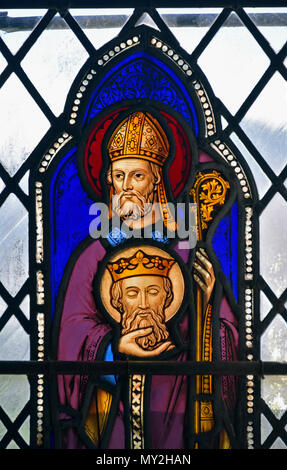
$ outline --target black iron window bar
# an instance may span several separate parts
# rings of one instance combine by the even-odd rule
[[[228,124],[223,133],[227,138],[235,131],[245,146],[272,183],[265,195],[257,204],[255,211],[259,216],[277,191],[287,202],[287,191],[284,182],[287,177],[287,165],[278,176],[274,172],[240,126],[241,121],[275,72],[279,72],[283,78],[287,79],[287,70],[283,63],[287,54],[287,43],[276,54],[253,21],[258,24],[286,25],[286,14],[273,15],[271,11],[265,14],[253,16],[244,12],[243,7],[282,7],[282,1],[224,2],[207,0],[174,2],[154,1],[151,8],[150,2],[138,0],[137,7],[129,21],[135,24],[138,18],[146,11],[157,24],[160,20],[162,29],[168,26],[198,26],[197,15],[180,15],[181,21],[177,15],[165,15],[166,26],[154,8],[169,7],[183,8],[187,7],[224,8],[218,16],[210,14],[204,15],[206,24],[200,24],[211,27],[190,56],[192,60],[196,61],[222,26],[233,26],[244,25],[249,31],[270,60],[269,66],[235,115],[232,115],[223,103],[217,98],[215,105]],[[103,362],[89,363],[85,362],[37,361],[0,361],[0,374],[22,374],[30,376],[41,374],[52,376],[56,374],[82,373],[89,374],[112,374],[125,375],[134,373],[195,375],[200,374],[225,375],[246,375],[250,374],[261,377],[269,375],[287,375],[287,363],[252,361],[202,363],[198,362],[172,363],[132,361]],[[53,24],[53,28],[58,27],[55,16],[58,12],[65,22],[65,26],[73,31],[90,56],[95,54],[96,50],[83,31],[87,26],[88,17],[74,17],[68,10],[72,8],[117,8],[119,3],[111,0],[107,6],[104,2],[84,1],[38,1],[36,6],[32,0],[23,2],[11,0],[0,3],[0,9],[26,8],[44,8],[49,9],[41,19],[34,17],[23,20],[16,18],[9,18],[4,12],[0,17],[0,29],[11,31],[15,28],[32,29],[31,33],[14,56],[0,36],[0,50],[7,62],[7,66],[0,75],[0,88],[12,73],[16,74],[54,128],[62,128],[62,116],[56,117],[22,68],[21,62],[44,31]],[[31,343],[35,326],[35,319],[28,320],[22,312],[19,306],[26,295],[34,291],[31,282],[28,278],[15,297],[12,297],[0,281],[0,295],[8,306],[0,319],[0,331],[14,314],[27,333],[31,335]],[[31,213],[31,201],[18,184],[26,172],[33,167],[39,154],[37,147],[12,178],[0,163],[0,175],[5,185],[0,197],[0,207],[11,192],[15,194],[27,210]],[[278,312],[287,323],[287,311],[285,305],[287,298],[287,288],[278,299],[264,279],[259,275],[258,286],[272,304],[272,308],[257,328],[258,339],[267,328]],[[1,446],[4,447],[12,437],[20,447],[28,447],[18,432],[21,425],[29,414],[29,401],[13,423],[0,407],[0,418],[7,429],[7,435],[2,439]],[[265,404],[264,413],[274,429],[265,443],[266,448],[276,436],[281,436],[286,443],[286,433],[284,429],[287,417],[287,412],[278,421]],[[117,16],[108,18],[110,22],[124,23],[126,18]],[[134,2],[123,1],[120,8],[134,8]],[[94,24],[90,27],[96,27],[99,18],[94,16]],[[230,17],[234,10],[238,17]],[[32,401],[34,396],[34,391],[31,396]]]
[[[186,13],[182,14],[163,14],[162,17],[168,27],[210,27],[218,15],[212,13],[198,14]],[[83,15],[79,16],[75,15],[74,18],[82,29],[97,29],[114,28],[122,26],[128,19],[128,15]],[[23,17],[10,17],[7,12],[0,12],[0,31],[11,32],[33,30],[41,19],[39,16]],[[287,26],[287,13],[250,13],[249,18],[259,26]],[[48,30],[52,29],[55,30],[68,29],[68,25],[62,22],[60,18],[55,18],[52,24],[47,25]],[[229,17],[225,23],[225,27],[237,27],[242,26],[241,21],[236,17]]]
[[[22,374],[33,375],[42,374],[50,376],[59,374],[102,375],[120,375],[127,376],[131,374],[170,375],[203,375],[208,374],[220,376],[223,375],[234,375],[243,376],[251,374],[264,378],[265,375],[287,375],[287,363],[272,362],[266,361],[224,361],[202,362],[188,361],[181,363],[174,361],[119,361],[108,362],[104,361],[97,361],[93,362],[85,361],[58,361],[49,360],[45,361],[0,361],[0,374]]]
[[[137,8],[180,8],[229,8],[236,9],[248,7],[260,8],[261,7],[282,7],[282,0],[198,0],[182,0],[178,1],[174,0],[136,0]],[[22,8],[28,9],[35,8],[41,9],[44,8],[56,9],[87,8],[107,8],[109,9],[119,7],[118,0],[109,0],[109,2],[105,2],[104,0],[25,0],[25,2],[18,0],[1,0],[0,5],[1,8],[17,9]],[[135,0],[122,0],[119,8],[135,8]]]

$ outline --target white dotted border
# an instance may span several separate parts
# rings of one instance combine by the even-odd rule
[[[239,181],[244,198],[248,201],[251,197],[251,189],[246,176],[241,166],[233,153],[225,143],[220,140],[217,140],[210,144],[213,149],[217,151],[222,157],[233,169]],[[245,288],[245,344],[247,351],[247,360],[252,361],[254,357],[251,351],[254,345],[253,326],[254,302],[254,291],[250,288]],[[245,255],[244,259],[245,273],[245,281],[253,281],[252,240],[252,221],[253,211],[252,207],[248,206],[245,209]],[[246,382],[247,414],[251,415],[254,411],[254,375],[248,375]],[[247,427],[247,445],[249,449],[253,449],[254,440],[253,425],[253,421],[249,420]]]
[[[37,376],[37,437],[37,445],[40,446],[43,444],[43,412],[44,410],[43,405],[44,383],[44,377],[42,373]],[[44,361],[44,314],[39,312],[37,316],[38,332],[38,344],[37,348],[38,352],[38,358],[37,356],[38,361]]]
[[[246,348],[250,349],[253,348],[253,322],[254,300],[254,291],[250,288],[245,288],[245,326]],[[254,376],[249,374],[246,379],[246,387],[247,409],[247,414],[252,415],[254,411],[254,387],[255,389]],[[253,449],[254,441],[253,425],[253,421],[249,420],[247,427],[247,445],[249,449]],[[247,355],[247,361],[253,361],[254,357],[250,351]]]
[[[246,379],[247,401],[247,413],[251,416],[254,412],[254,376],[252,375],[248,375]],[[246,431],[247,445],[248,449],[253,449],[254,447],[254,424],[252,416],[251,418],[247,424]]]
[[[206,131],[206,137],[209,136],[209,137],[215,134],[216,130],[215,118],[211,104],[206,92],[202,85],[199,81],[196,81],[192,82],[195,90],[199,99],[205,119]]]
[[[151,40],[151,45],[158,49],[162,50],[163,53],[168,57],[175,62],[178,67],[183,70],[185,74],[190,77],[193,73],[191,69],[189,64],[180,56],[177,54],[175,50],[170,47],[170,46],[158,39],[154,37]]]
[[[253,280],[253,269],[252,264],[253,266],[252,253],[252,218],[253,212],[252,207],[246,207],[245,210],[246,214],[245,223],[245,280],[249,281]]]
[[[253,322],[254,300],[254,291],[250,288],[245,288],[245,329],[246,347],[249,351],[253,348]],[[249,374],[246,379],[246,388],[247,408],[247,412],[250,416],[254,411],[254,387],[255,389],[254,376]],[[247,442],[248,448],[252,449],[254,442],[253,425],[253,421],[249,421],[247,428]],[[252,353],[250,352],[247,355],[247,361],[253,361],[254,357]]]
[[[40,305],[44,305],[44,275],[41,269],[36,272],[36,288],[37,304]]]
[[[85,80],[84,78],[76,94],[76,99],[75,97],[70,115],[69,125],[73,125],[76,123],[76,119],[78,115],[77,112],[78,112],[80,103],[87,88],[90,82],[93,78],[96,73],[95,69],[91,69],[91,71],[87,74]]]
[[[51,163],[57,154],[61,149],[68,141],[72,139],[72,136],[67,133],[68,132],[63,132],[62,134],[53,144],[48,150],[44,156],[41,161],[38,169],[40,173],[44,173],[48,168]]]
[[[98,66],[102,67],[112,60],[114,58],[123,51],[131,48],[138,44],[139,44],[140,40],[139,36],[135,36],[132,38],[130,38],[125,41],[122,41],[100,57],[97,62]],[[69,125],[75,125],[78,114],[77,114],[81,100],[83,97],[90,83],[96,74],[96,70],[91,69],[82,82],[76,94],[76,98],[75,98],[70,116]]]
[[[208,96],[204,88],[201,83],[197,79],[191,83],[196,93],[198,98],[205,118],[206,132],[206,137],[214,135],[216,131],[215,119],[212,107]],[[191,77],[193,73],[189,63],[176,53],[176,51],[160,40],[154,37],[151,40],[151,45],[160,50],[171,60],[189,77]]]
[[[254,449],[254,432],[253,425],[254,425],[253,421],[248,421],[247,430],[247,443],[248,449]],[[254,376],[249,376],[252,377]]]
[[[254,293],[252,288],[246,288],[245,291],[245,321],[246,343],[246,347],[250,349],[251,348],[253,348],[253,320],[254,302],[253,297]],[[248,354],[247,359],[249,360],[253,360],[253,356],[252,354]]]
[[[43,415],[44,410],[43,406],[44,386],[44,374],[39,374],[37,378],[37,445],[40,446],[43,444],[43,419],[44,413]],[[38,330],[38,361],[44,361],[44,314],[39,312],[37,316]]]
[[[213,149],[229,164],[234,171],[239,181],[244,198],[247,199],[251,198],[251,189],[246,176],[241,166],[238,162],[234,154],[225,143],[220,140],[216,140],[210,144]]]
[[[42,183],[40,182],[36,182],[35,185],[35,194],[36,216],[36,262],[40,264],[43,260],[43,255],[44,251],[43,246],[43,218],[42,197],[43,197],[42,192]]]
[[[212,107],[208,96],[202,84],[198,80],[194,80],[192,85],[197,95],[205,118],[206,130],[206,136],[212,136],[216,131],[215,119]],[[151,45],[158,49],[161,49],[163,53],[179,67],[187,77],[191,77],[193,73],[189,64],[171,48],[166,44],[154,37],[151,40]],[[96,64],[101,67],[104,66],[119,54],[124,51],[139,44],[140,40],[139,36],[135,36],[133,37],[121,42],[108,51],[99,58]],[[79,105],[91,81],[97,73],[95,69],[91,69],[81,83],[75,97],[70,115],[69,124],[72,126],[76,124],[76,120],[78,116]]]

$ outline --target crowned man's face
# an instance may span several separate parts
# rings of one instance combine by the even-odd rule
[[[154,328],[152,334],[146,337],[138,339],[138,343],[145,349],[151,349],[161,342],[167,339],[169,335],[165,325],[165,307],[167,296],[167,292],[163,277],[150,275],[152,276],[137,276],[121,280],[122,325],[122,334],[142,328],[150,327]]]
[[[112,163],[111,172],[111,180],[114,191],[113,199],[112,203],[113,209],[122,219],[129,218],[135,220],[144,216],[150,204],[154,202],[155,192],[157,180],[152,170],[151,164],[148,161],[135,158],[126,158]]]
[[[149,326],[151,325],[146,324],[146,316],[145,312],[149,309],[156,311],[154,312],[162,311],[165,302],[166,294],[163,287],[163,278],[159,276],[137,276],[125,279],[124,278],[122,285],[122,301],[124,309],[129,316],[137,309],[139,309],[139,327]]]

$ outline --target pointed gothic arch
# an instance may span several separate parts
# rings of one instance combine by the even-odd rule
[[[237,318],[239,335],[238,360],[256,359],[257,350],[251,330],[255,328],[258,296],[254,286],[258,270],[257,249],[257,221],[253,209],[257,201],[257,192],[252,175],[243,157],[230,140],[224,136],[216,108],[216,99],[205,76],[160,21],[154,12],[152,17],[160,30],[155,30],[145,25],[135,26],[139,15],[133,15],[118,37],[109,42],[87,61],[79,73],[69,93],[62,119],[62,127],[50,130],[51,139],[32,174],[31,187],[35,195],[35,217],[32,223],[35,229],[35,245],[31,245],[32,254],[36,252],[36,263],[31,262],[37,288],[37,310],[50,328],[50,337],[45,340],[52,344],[51,354],[55,360],[56,342],[60,319],[63,296],[61,289],[66,289],[68,278],[75,260],[87,242],[89,235],[89,207],[95,200],[99,200],[101,193],[96,191],[99,186],[99,169],[93,164],[79,165],[79,147],[84,136],[103,117],[109,116],[114,111],[134,105],[150,106],[169,118],[170,126],[175,135],[175,121],[195,140],[199,157],[191,162],[194,175],[189,175],[181,189],[185,198],[200,204],[200,196],[206,191],[207,201],[212,195],[208,188],[208,183],[217,182],[222,178],[228,186],[228,197],[220,211],[210,204],[212,215],[204,228],[204,207],[198,214],[202,224],[202,234],[207,233],[207,237],[201,240],[208,249],[217,271],[217,289],[215,304],[218,312],[221,296]],[[240,431],[244,431],[249,419],[244,380],[240,386],[240,403],[244,417],[240,425]],[[220,348],[218,315],[212,327],[217,334],[213,346],[217,360],[222,359],[224,354]],[[219,385],[213,395],[214,409],[218,409]],[[228,388],[228,378],[224,377],[221,386]],[[89,406],[85,403],[82,413],[86,413]],[[57,309],[57,295],[60,300],[61,307]],[[200,359],[193,350],[193,359]],[[239,445],[233,435],[233,445]],[[187,173],[187,165],[181,174]],[[198,194],[194,188],[201,188]],[[86,439],[82,430],[82,438]]]

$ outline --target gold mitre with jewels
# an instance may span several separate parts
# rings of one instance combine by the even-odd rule
[[[107,264],[107,267],[111,275],[114,282],[131,277],[147,275],[152,276],[157,275],[155,276],[167,277],[171,268],[175,262],[175,260],[171,258],[170,259],[161,257],[157,255],[149,255],[145,253],[141,250],[138,250],[132,257],[128,258],[120,258],[114,262]]]
[[[147,112],[137,111],[129,115],[117,126],[110,139],[108,145],[108,150],[111,161],[115,161],[128,158],[137,158],[144,159],[162,166],[166,160],[169,154],[169,143],[165,133],[157,119]]]

